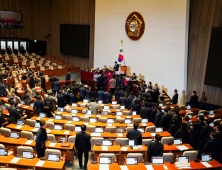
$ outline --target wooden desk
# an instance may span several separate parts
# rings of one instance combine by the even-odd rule
[[[21,158],[17,163],[13,163],[9,162],[15,157],[11,155],[7,155],[9,156],[0,156],[0,163],[3,164],[8,165],[11,169],[12,167],[15,168],[19,168],[21,166],[27,166],[27,168],[30,167],[35,167],[39,169],[60,169],[65,170],[65,161],[55,162],[47,161],[42,165],[44,166],[40,167],[36,166],[36,165],[40,159],[40,158],[29,159],[25,159]]]
[[[122,162],[124,161],[124,157],[127,156],[128,153],[141,153],[143,154],[143,158],[146,163],[147,157],[147,146],[143,145],[142,144],[143,149],[131,149],[129,146],[128,149],[125,151],[121,150],[122,146],[118,145],[108,146],[108,150],[102,150],[102,146],[98,146],[94,145],[93,148],[93,161],[97,161],[97,157],[98,157],[100,153],[114,153],[118,155],[118,162]],[[176,157],[176,155],[182,155],[183,153],[183,151],[180,151],[177,147],[183,145],[164,145],[164,152],[170,152],[174,154],[174,160]],[[187,144],[182,144],[185,146],[189,148],[189,150],[192,150],[194,148]]]
[[[199,111],[195,108],[192,108],[188,110],[180,110],[179,115],[184,115],[189,112],[194,112],[192,113]]]
[[[29,140],[25,138],[21,138],[17,139],[7,137],[0,135],[0,143],[4,144],[5,147],[11,149],[12,147],[14,151],[17,155],[17,147],[18,145],[25,146],[30,146],[34,148],[35,150],[35,146],[36,142],[34,140],[31,144],[27,144],[25,143]],[[51,142],[52,141],[48,141],[46,145],[46,148],[54,149],[58,149],[60,150],[62,155],[66,154],[66,160],[71,161],[73,161],[74,157],[74,143],[71,143],[70,147],[63,147],[62,148],[61,143],[56,143],[56,145],[52,147],[53,146],[49,146]]]

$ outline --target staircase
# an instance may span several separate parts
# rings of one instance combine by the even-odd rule
[[[165,91],[163,90],[162,92],[162,96],[161,96],[163,100],[162,102],[165,104],[170,104],[171,100],[171,99]]]

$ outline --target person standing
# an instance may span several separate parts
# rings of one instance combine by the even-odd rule
[[[107,78],[108,78],[106,74],[106,72],[105,70],[103,77],[103,88],[106,93],[107,87]]]
[[[89,152],[91,149],[90,135],[85,132],[86,129],[86,125],[84,123],[81,127],[81,129],[82,131],[77,133],[76,136],[75,144],[75,148],[76,148],[78,152],[79,164],[80,169],[86,169],[87,167],[88,160],[89,154]],[[82,164],[82,154],[84,153],[85,160],[84,163],[84,167]]]
[[[70,81],[71,78],[70,71],[69,69],[68,71],[65,78],[67,80],[65,81]]]
[[[45,92],[46,94],[47,92],[45,84],[45,74],[43,74],[41,78],[41,87]]]
[[[162,137],[158,134],[156,134],[154,140],[154,142],[150,142],[147,150],[148,158],[148,160],[150,163],[152,156],[162,156],[163,154],[164,147],[162,143],[160,143],[160,141]]]
[[[41,101],[41,96],[39,95],[38,94],[37,99],[34,103],[33,111],[34,109],[37,113],[39,116],[40,111],[41,113],[44,105],[44,104],[42,100]]]
[[[114,95],[116,86],[116,80],[114,75],[112,75],[112,78],[109,83],[109,87],[112,94],[113,95]]]
[[[117,61],[115,61],[114,70],[115,71],[119,71],[119,64],[118,66]]]
[[[60,82],[58,78],[54,83],[54,94],[55,96],[57,91],[57,95],[60,89]]]
[[[90,104],[87,105],[88,110],[90,110],[94,113],[92,114],[97,114],[98,112],[99,109],[101,112],[101,108],[99,104],[97,104],[98,100],[99,99],[94,99],[96,100],[92,99]]]
[[[169,131],[170,123],[172,117],[169,113],[168,115],[168,110],[166,107],[164,110],[164,114],[161,119],[161,127],[163,127],[163,131]]]
[[[0,100],[0,127],[1,129],[2,125],[5,121],[4,114],[3,116],[3,111],[1,107],[2,107],[2,102]]]
[[[126,137],[130,140],[136,140],[136,145],[142,145],[142,135],[140,131],[138,130],[137,130],[139,126],[139,125],[136,121],[134,124],[134,128],[129,130],[127,133]]]
[[[46,127],[46,123],[45,121],[41,121],[40,124],[40,128],[37,133],[36,139],[35,143],[36,142],[35,148],[37,152],[37,156],[38,158],[43,157],[44,157],[45,150],[46,148],[45,146],[47,142],[47,138]]]
[[[177,89],[174,90],[174,95],[172,99],[172,103],[175,104],[179,103],[178,102],[178,96]]]
[[[54,91],[54,83],[57,79],[54,73],[53,76],[48,80],[51,82],[52,92]]]
[[[82,84],[79,89],[80,96],[80,100],[83,101],[83,99],[85,99],[86,94],[86,90]]]

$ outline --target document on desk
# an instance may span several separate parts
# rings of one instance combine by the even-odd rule
[[[140,149],[136,146],[133,146],[133,149]]]
[[[177,147],[180,151],[189,150],[189,148],[183,145]]]
[[[14,128],[19,129],[24,126],[19,125]]]
[[[155,133],[151,133],[151,136],[155,136],[156,134]]]
[[[71,132],[69,131],[65,131],[64,134],[69,134]]]
[[[35,132],[39,130],[38,128],[35,128],[30,131]]]
[[[12,163],[16,163],[22,158],[15,157],[9,162]]]
[[[121,133],[117,133],[118,137],[123,137],[123,134]]]
[[[108,147],[106,146],[102,146],[102,151],[108,151]]]
[[[66,124],[71,124],[72,121],[67,121]]]
[[[208,168],[211,167],[212,167],[209,163],[205,162],[201,162],[204,166]]]
[[[28,108],[30,106],[24,106],[26,107],[22,107],[24,108]]]
[[[49,119],[48,122],[51,122],[55,119]]]
[[[126,166],[120,166],[121,170],[128,170],[128,167]]]
[[[109,170],[109,165],[100,164],[99,166],[99,170]]]
[[[56,143],[57,142],[52,142],[48,145],[51,147],[55,147]]]
[[[52,131],[53,130],[48,129],[47,132],[48,133]]]
[[[112,126],[112,124],[107,124],[107,126]]]
[[[133,126],[133,124],[126,124],[129,126]]]
[[[145,165],[146,169],[149,170],[153,170],[155,169],[151,166],[153,165]]]
[[[45,161],[39,160],[36,164],[35,166],[39,166],[42,167],[44,165]]]
[[[130,116],[126,116],[126,118],[132,118]]]
[[[95,136],[93,137],[97,136],[101,136],[101,133],[91,133],[91,137],[92,137]]]
[[[34,140],[29,140],[24,144],[31,144],[33,141]]]
[[[142,123],[142,126],[147,126],[146,123]]]
[[[97,117],[101,117],[101,115],[97,115]]]
[[[123,147],[119,150],[125,151],[129,148],[127,147]]]
[[[85,125],[88,125],[88,122],[84,122]]]

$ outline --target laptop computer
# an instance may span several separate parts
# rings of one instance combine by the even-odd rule
[[[80,117],[73,116],[72,119],[72,121],[77,122],[78,122],[80,121]]]
[[[123,112],[116,112],[116,116],[123,116]]]
[[[25,102],[23,101],[21,101],[21,105],[25,105]]]
[[[30,103],[30,107],[34,108],[34,103]]]
[[[7,156],[8,154],[8,148],[0,148],[0,156]]]
[[[68,141],[67,137],[62,136],[58,136],[57,141],[59,143],[67,142]]]
[[[89,123],[97,123],[98,119],[96,118],[89,118]]]
[[[102,100],[98,100],[98,104],[103,104],[103,101]]]
[[[214,114],[214,110],[212,110],[208,112],[210,113],[208,114],[213,115]]]
[[[60,155],[59,154],[55,154],[49,153],[48,156],[48,161],[59,162],[60,160]]]
[[[40,122],[35,122],[35,128],[40,128]]]
[[[60,107],[58,107],[57,110],[59,112],[63,112],[64,110],[64,108]]]
[[[111,118],[107,118],[107,124],[113,124],[115,121],[115,119]]]
[[[178,162],[185,162],[183,161],[189,162],[189,156],[178,156]]]
[[[55,120],[62,120],[62,115],[59,115],[55,114]]]
[[[190,105],[188,106],[187,106],[186,110],[187,108],[187,110],[192,108],[191,107]]]
[[[101,113],[101,115],[103,115],[107,116],[108,115],[108,111],[104,111],[104,109]]]
[[[17,121],[17,125],[24,126],[24,121],[22,119],[18,119]]]
[[[120,106],[120,109],[123,110],[125,109],[125,106]]]
[[[160,103],[159,106],[162,107],[163,107],[163,103]]]
[[[152,156],[151,161],[152,159],[152,165],[164,164],[164,158],[162,157],[156,156]]]
[[[54,124],[54,130],[62,130],[63,129],[62,124]]]
[[[156,133],[160,133],[163,132],[163,128],[161,127],[156,127],[155,131]]]
[[[138,128],[139,129],[136,129],[142,133],[146,132],[145,131],[145,129],[143,128]]]
[[[78,107],[78,105],[76,103],[72,103],[72,107]]]
[[[75,132],[81,132],[81,126],[75,126]]]
[[[127,141],[127,146],[136,146],[136,140],[131,140],[131,139]]]
[[[137,111],[132,111],[132,114],[130,115],[135,116],[137,115]]]
[[[11,138],[19,139],[19,133],[15,132],[11,132],[10,137]]]
[[[138,165],[138,158],[136,157],[126,157],[126,165]]]
[[[78,110],[76,109],[71,109],[71,113],[73,114],[77,114],[78,112]]]
[[[132,123],[132,119],[125,119],[124,123],[127,124],[131,124]]]
[[[212,161],[212,155],[210,154],[202,154],[201,157],[201,161],[203,162],[207,162]]]
[[[175,138],[174,141],[174,145],[182,145],[182,138]]]
[[[89,100],[87,99],[83,99],[83,103],[89,103]]]
[[[46,117],[46,113],[40,112],[39,115],[40,118],[45,118]]]
[[[112,163],[112,161],[111,157],[99,157],[99,164],[108,164],[108,165]]]
[[[22,151],[22,158],[29,159],[33,159],[34,157],[34,152],[28,151]]]
[[[112,146],[112,144],[113,144],[111,140],[103,140],[102,145],[105,146]]]
[[[148,123],[148,119],[143,119],[142,118],[141,123]]]
[[[1,109],[4,110],[6,110],[6,106],[4,105],[2,105]]]
[[[92,115],[92,111],[91,110],[87,110],[86,113],[86,115]]]
[[[112,101],[112,104],[115,105],[117,104],[117,101]]]
[[[110,110],[110,106],[104,105],[104,110]]]
[[[95,129],[95,133],[103,133],[104,132],[104,128],[102,127],[96,127]]]

